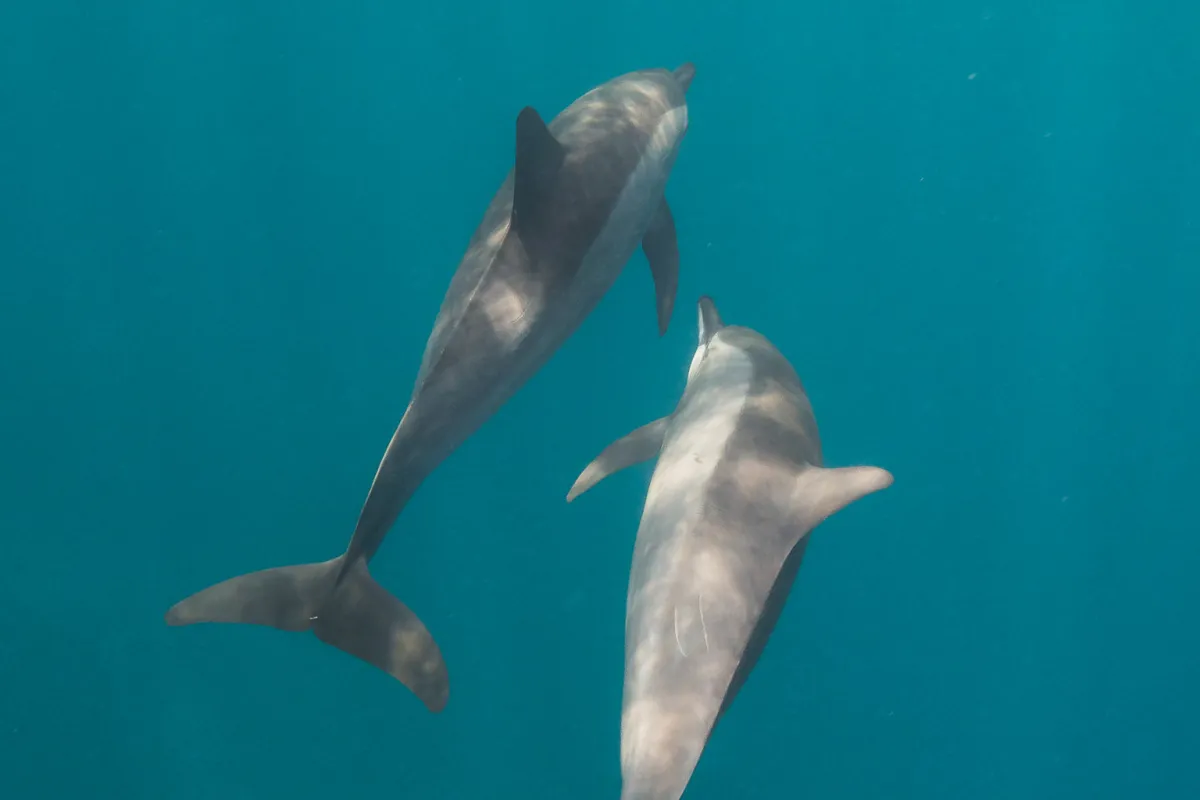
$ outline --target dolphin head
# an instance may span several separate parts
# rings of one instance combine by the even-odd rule
[[[714,301],[708,296],[702,296],[697,303],[698,319],[698,345],[690,365],[688,373],[688,381],[690,381],[701,363],[708,350],[710,344],[719,331],[725,327]]]
[[[640,127],[657,118],[687,107],[686,95],[697,71],[690,61],[675,68],[653,67],[632,71],[616,77],[594,89],[585,96],[591,103],[610,104],[620,103],[622,112],[631,116]]]
[[[569,151],[568,159],[578,160],[604,149],[610,143],[614,131],[619,131],[621,147],[640,154],[642,161],[629,167],[637,174],[647,173],[663,183],[673,167],[680,144],[688,129],[688,109],[686,91],[694,76],[694,67],[689,63],[674,69],[659,67],[636,70],[616,77],[596,87],[575,101],[548,125],[549,129]]]

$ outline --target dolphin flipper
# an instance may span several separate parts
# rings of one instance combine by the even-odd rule
[[[696,69],[693,63],[687,62],[673,70],[673,74],[686,93],[695,75]]]
[[[655,215],[642,241],[642,247],[649,263],[655,285],[658,325],[660,336],[666,333],[672,312],[678,284],[678,275],[680,263],[675,224],[669,207],[665,198]]]
[[[173,626],[210,622],[257,624],[293,632],[311,630],[321,640],[379,668],[404,684],[435,714],[443,709],[448,696],[448,674],[437,644],[416,615],[374,581],[361,558],[345,572],[345,578],[333,588],[343,556],[329,561],[269,569],[237,576],[207,588],[175,604],[166,614],[166,622]]]
[[[584,470],[577,479],[567,495],[568,503],[610,475],[625,468],[645,461],[656,456],[661,448],[670,418],[669,416],[658,419],[639,428],[612,443],[599,454]]]
[[[807,531],[814,528],[830,516],[863,497],[891,486],[894,477],[886,470],[872,466],[862,466],[835,468],[807,466],[798,475],[793,500],[793,504],[801,529]]]

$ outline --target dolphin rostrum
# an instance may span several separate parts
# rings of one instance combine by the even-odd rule
[[[617,470],[657,457],[636,538],[627,596],[624,689],[621,728],[622,800],[679,800],[718,720],[729,707],[760,656],[782,610],[802,559],[809,533],[826,518],[857,499],[892,485],[892,474],[875,466],[825,468],[812,407],[792,365],[763,335],[746,327],[723,325],[711,298],[699,300],[699,344],[690,366],[685,390],[673,414],[643,426],[610,445],[584,470],[568,494],[568,502]]]
[[[534,108],[525,107],[516,118],[515,164],[487,209],[450,284],[426,346],[410,401],[382,458],[345,554],[329,561],[270,569],[228,579],[180,601],[165,614],[170,625],[210,622],[252,623],[290,631],[312,630],[318,638],[380,668],[406,685],[433,713],[442,710],[448,698],[448,675],[439,647],[416,615],[374,581],[366,568],[400,513],[426,477],[539,370],[596,306],[640,244],[646,254],[656,286],[658,331],[664,334],[673,308],[679,260],[674,223],[663,193],[689,122],[685,95],[695,70],[687,63],[675,70],[651,69],[622,75],[584,94],[546,125]]]

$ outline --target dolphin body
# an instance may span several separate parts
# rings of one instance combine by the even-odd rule
[[[606,448],[582,473],[568,494],[568,502],[616,471],[657,456],[636,538],[627,597],[624,689],[621,730],[622,800],[679,800],[713,730],[756,664],[781,612],[800,565],[810,532],[824,519],[859,498],[892,485],[892,474],[876,467],[825,468],[812,407],[793,368],[766,338],[750,328],[723,325],[714,303],[707,296],[699,301],[699,346],[690,365],[686,388],[673,414],[639,428]]]
[[[448,700],[448,674],[439,647],[416,615],[374,581],[366,568],[405,505],[428,475],[538,371],[599,303],[640,243],[646,253],[655,282],[659,335],[666,331],[674,301],[679,260],[673,219],[663,193],[689,122],[685,94],[695,70],[687,63],[675,70],[651,69],[622,75],[582,95],[547,126],[530,106],[517,116],[515,165],[489,205],[450,284],[427,344],[410,401],[379,465],[345,554],[328,561],[269,569],[231,578],[185,598],[166,612],[168,625],[236,621],[292,631],[313,631],[319,639],[372,664],[402,682],[435,714]]]

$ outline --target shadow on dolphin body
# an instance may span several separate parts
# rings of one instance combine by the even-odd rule
[[[640,244],[646,254],[654,280],[659,334],[666,332],[678,280],[679,258],[673,218],[664,198],[665,187],[688,126],[686,92],[695,73],[691,63],[674,70],[650,69],[621,75],[584,94],[546,125],[531,106],[522,110],[516,120],[515,165],[489,205],[452,280],[430,334],[408,406],[382,458],[345,554],[329,561],[270,569],[235,577],[186,597],[165,614],[168,625],[214,622],[258,624],[288,631],[311,631],[320,639],[377,667],[404,683],[433,713],[443,709],[448,697],[448,674],[440,649],[417,615],[375,582],[366,568],[406,504],[429,474],[535,374],[593,310]]]
[[[639,428],[608,446],[581,474],[567,495],[568,503],[615,471],[657,457],[635,542],[627,595],[624,688],[621,725],[622,800],[679,800],[718,721],[727,710],[762,654],[796,577],[810,532],[824,520],[858,499],[892,485],[892,474],[874,466],[825,468],[815,418],[804,388],[790,363],[765,337],[750,328],[724,325],[714,303],[707,296],[699,301],[699,343],[690,365],[686,388],[673,413]]]

